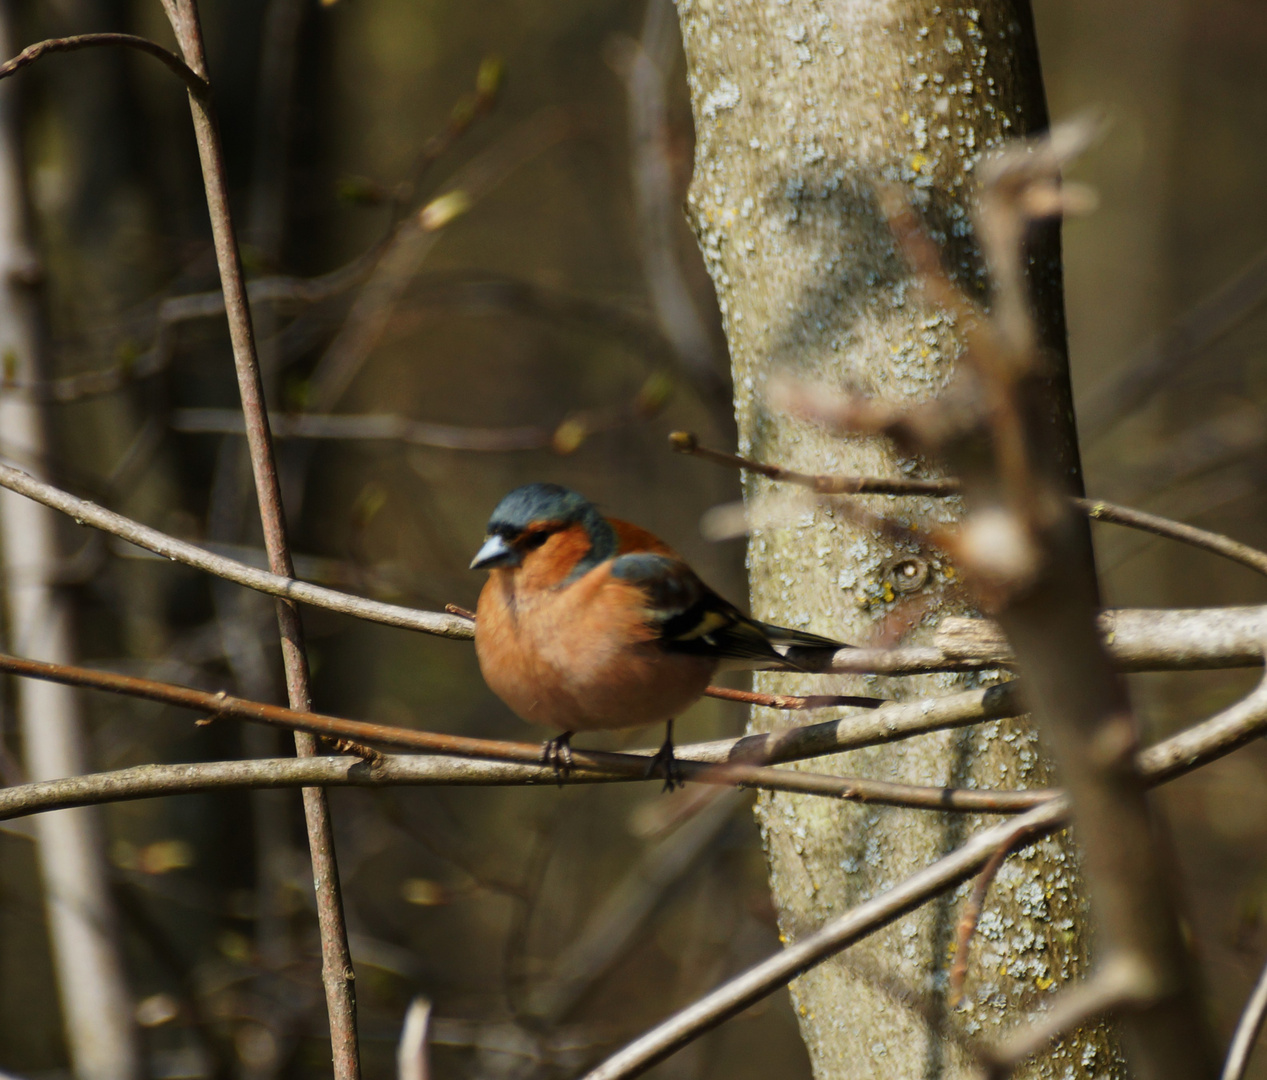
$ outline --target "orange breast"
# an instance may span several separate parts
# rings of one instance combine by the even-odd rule
[[[611,577],[606,563],[574,582],[559,588],[525,589],[519,579],[523,568],[492,571],[478,602],[475,641],[477,653],[487,683],[518,715],[532,722],[572,731],[632,727],[671,718],[699,697],[717,667],[713,660],[664,651],[654,639],[645,617],[645,597],[637,587]]]

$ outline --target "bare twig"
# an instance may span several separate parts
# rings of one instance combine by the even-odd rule
[[[91,47],[118,46],[138,50],[158,59],[183,81],[191,94],[200,99],[207,98],[209,86],[205,78],[193,70],[187,63],[164,47],[146,38],[124,33],[91,33],[42,41],[25,48],[17,55],[0,66],[0,80],[33,63],[46,54],[75,51]]]
[[[554,768],[541,762],[540,746],[484,740],[461,740],[398,728],[379,728],[389,737],[398,734],[433,754],[383,755],[371,764],[360,757],[332,757],[139,766],[122,770],[0,788],[0,820],[61,808],[159,796],[219,790],[323,785],[553,785],[560,780]],[[702,765],[747,760],[789,761],[873,745],[920,733],[1013,714],[1016,707],[1006,685],[934,699],[891,704],[865,717],[863,730],[850,732],[847,720],[792,729],[775,735],[758,734],[731,740],[678,746],[677,753],[684,761]],[[1267,731],[1267,684],[1244,701],[1140,753],[1137,765],[1150,785],[1170,781],[1228,753]],[[597,755],[574,750],[577,767],[561,781],[584,784],[648,779],[645,765],[651,749],[624,754]],[[153,684],[161,693],[138,695],[195,708],[207,703],[201,692],[171,686],[179,695],[167,696],[167,684]],[[121,676],[92,672],[81,684],[127,692]],[[287,723],[308,719],[279,707],[244,701],[253,715],[271,711]],[[221,710],[235,709],[237,699],[207,694]],[[895,724],[875,723],[889,713]],[[1024,830],[1029,818],[1021,818],[1015,828]],[[316,716],[313,724],[338,720]]]
[[[379,744],[398,748],[531,764],[543,761],[541,746],[441,734],[351,720],[240,699],[224,693],[213,693],[139,678],[66,665],[44,663],[0,654],[0,668],[23,676],[119,693],[209,713],[211,718],[224,717],[262,723],[357,744]],[[756,787],[818,795],[855,801],[929,809],[1011,814],[1027,809],[1051,795],[1049,791],[991,792],[901,784],[861,778],[842,778],[795,771],[784,771],[725,757],[713,758],[717,763],[690,760],[680,748],[678,765],[682,778],[704,783]],[[572,749],[574,770],[648,778],[646,756]]]
[[[1216,715],[1141,752],[1138,757],[1138,768],[1151,784],[1161,783],[1187,773],[1199,765],[1231,752],[1259,736],[1261,719],[1267,714],[1267,675],[1251,694]]]
[[[950,970],[946,1000],[951,1008],[957,1007],[963,996],[963,989],[967,974],[970,945],[977,928],[990,886],[1010,855],[1031,838],[1025,827],[1019,827],[994,853],[978,875],[957,926],[954,959]]]
[[[1073,501],[1093,520],[1103,521],[1147,532],[1217,554],[1250,568],[1261,574],[1267,574],[1267,553],[1222,535],[1156,515],[1100,500],[1079,498]]]
[[[425,422],[394,414],[363,415],[298,413],[270,415],[270,426],[276,438],[359,440],[390,440],[412,445],[474,452],[507,452],[549,448],[563,454],[575,451],[588,436],[642,421],[657,413],[667,400],[670,384],[664,376],[652,375],[633,399],[624,405],[575,411],[555,425],[523,425],[495,428]],[[244,434],[242,414],[229,409],[191,408],[174,410],[171,419],[172,429],[192,433]]]
[[[578,117],[558,109],[545,109],[522,124],[507,138],[488,149],[463,168],[440,194],[419,213],[401,221],[353,304],[340,331],[320,359],[311,378],[313,411],[329,412],[350,385],[379,340],[405,290],[446,225],[495,188],[519,166],[579,130]]]
[[[959,481],[953,478],[910,478],[850,477],[819,474],[807,474],[701,446],[694,433],[678,430],[669,436],[672,447],[678,452],[706,460],[756,473],[773,480],[795,484],[822,494],[864,494],[919,495],[942,497],[958,494],[960,487]]]
[[[391,414],[358,415],[357,414],[270,414],[270,425],[276,438],[363,440],[392,440],[412,445],[471,451],[500,452],[550,447],[556,428],[541,425],[489,428],[431,423]],[[170,426],[177,431],[208,434],[241,434],[245,431],[241,414],[232,410],[208,408],[188,408],[173,411]]]
[[[885,704],[886,699],[861,696],[839,695],[817,695],[809,696],[775,695],[714,686],[710,686],[704,692],[705,696],[768,708],[784,710],[808,710],[837,707],[856,707],[872,709]]]
[[[603,903],[574,935],[553,964],[548,977],[532,988],[528,1005],[530,1012],[554,1025],[567,1016],[583,998],[587,990],[625,953],[635,936],[660,903],[666,893],[696,866],[745,801],[741,792],[723,792],[682,827],[646,852],[604,899]]]
[[[1251,1054],[1257,1042],[1267,1015],[1267,966],[1265,966],[1259,976],[1239,1020],[1228,1049],[1220,1080],[1243,1080]]]
[[[264,538],[273,574],[294,578],[286,526],[244,276],[229,205],[227,178],[218,128],[208,95],[191,92],[189,98],[215,247]],[[328,804],[321,788],[305,788],[302,795],[309,841],[322,951],[322,974],[330,1028],[335,1080],[360,1080],[360,1066],[352,963],[348,946]],[[277,599],[276,604],[289,702],[297,711],[311,708],[308,664],[299,612],[293,600]],[[186,63],[206,82],[207,68],[196,0],[162,0]],[[295,733],[296,752],[302,757],[316,754],[316,741],[309,733]]]
[[[854,494],[920,495],[940,497],[958,494],[962,485],[956,478],[925,479],[860,477],[845,477],[817,474],[807,474],[701,446],[691,432],[675,432],[670,435],[670,444],[679,452],[809,489],[823,495]],[[1225,557],[1267,575],[1267,554],[1230,538],[1180,522],[1099,499],[1072,497],[1070,501],[1092,519],[1136,529],[1181,542]]]
[[[449,615],[424,611],[368,600],[296,580],[288,576],[266,572],[237,561],[216,555],[198,546],[175,538],[60,490],[8,465],[0,464],[0,485],[67,514],[80,523],[90,525],[163,556],[270,595],[298,601],[387,624],[458,639],[470,639],[474,634],[469,621]]]

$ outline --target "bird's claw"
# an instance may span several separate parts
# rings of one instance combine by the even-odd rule
[[[678,760],[675,755],[672,734],[672,723],[670,722],[666,734],[666,738],[657,752],[648,762],[646,776],[650,778],[658,774],[663,776],[664,780],[663,792],[670,792],[685,785],[685,776]]]
[[[573,759],[570,743],[573,732],[566,731],[555,737],[545,742],[542,749],[542,761],[553,768],[557,782],[561,788],[573,768]]]

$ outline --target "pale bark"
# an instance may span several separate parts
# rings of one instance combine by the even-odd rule
[[[808,472],[901,476],[930,465],[903,459],[881,439],[834,439],[768,409],[763,394],[776,370],[900,402],[927,401],[946,385],[960,347],[947,317],[925,304],[895,252],[871,194],[875,181],[898,182],[924,215],[963,288],[979,296],[986,290],[970,228],[973,170],[982,153],[1046,120],[1028,7],[1000,1],[965,10],[909,0],[791,0],[763,5],[683,0],[679,3],[697,135],[695,171],[687,207],[715,284],[732,356],[741,452]],[[932,905],[793,983],[793,999],[818,1078],[972,1076],[949,1030],[991,1038],[1087,969],[1087,943],[1067,839],[1045,841],[1007,863],[992,890],[969,971],[966,1005],[952,1016],[943,1003],[958,902]],[[762,529],[751,538],[749,563],[753,605],[758,616],[862,644],[882,621],[910,643],[929,643],[938,618],[969,611],[953,569],[933,557],[919,593],[903,593],[887,571],[903,550],[823,508],[785,528]],[[973,822],[763,793],[757,805],[783,934],[792,940],[892,885],[961,843]],[[830,759],[842,773],[947,785],[1038,786],[1049,780],[1030,727],[1000,720],[968,732],[948,732]],[[834,679],[762,675],[762,690],[922,695],[969,686],[972,676]],[[1072,1037],[1023,1071],[1028,1076],[1103,1077],[1120,1074],[1119,1059],[1104,1031]],[[1050,239],[1035,268],[1048,347],[1062,351],[1063,323],[1055,249]],[[870,496],[861,505],[924,527],[951,519],[957,506],[944,500]],[[1045,416],[1072,476],[1077,469],[1066,378],[1052,380]],[[780,716],[757,709],[752,727],[767,730]],[[758,478],[746,484],[749,501],[772,489]]]
[[[91,807],[50,813],[33,822],[45,896],[46,911],[68,1048],[75,1074],[81,1080],[129,1080],[139,1074],[129,992],[126,984],[111,904],[99,812]],[[57,568],[56,512],[6,490],[0,493],[0,530],[9,650],[62,664],[73,660],[69,606],[53,583]],[[8,377],[23,386],[46,375],[40,370],[37,308],[32,287],[38,267],[28,241],[13,84],[0,85],[0,351]],[[27,772],[32,781],[80,775],[90,770],[76,689],[49,683],[21,679],[15,690]],[[20,389],[0,389],[0,455],[32,472],[43,473],[48,449],[41,408]],[[11,33],[12,7],[0,4],[0,57],[17,51]]]

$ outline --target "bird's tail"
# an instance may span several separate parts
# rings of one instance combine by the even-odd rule
[[[837,651],[852,646],[821,635],[792,629],[754,620],[771,646],[781,659],[766,666],[767,670],[785,670],[811,672],[822,671],[828,667],[832,658]]]

